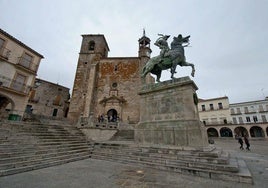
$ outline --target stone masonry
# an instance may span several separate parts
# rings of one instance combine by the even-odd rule
[[[103,116],[105,120],[118,121],[125,123],[136,123],[139,121],[140,111],[139,95],[137,93],[142,84],[142,81],[140,77],[140,72],[142,68],[148,60],[151,51],[150,48],[150,39],[145,36],[145,33],[139,40],[139,57],[108,57],[109,48],[104,35],[98,35],[82,35],[83,39],[79,56],[74,84],[68,117],[75,125],[78,122],[79,118],[87,119],[87,122],[93,123],[93,122],[97,121],[98,116]],[[149,75],[146,79],[153,83],[153,78]]]

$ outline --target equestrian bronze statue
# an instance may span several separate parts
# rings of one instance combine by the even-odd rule
[[[192,66],[192,70],[191,74],[193,78],[194,76],[195,71],[194,64],[187,62],[184,53],[184,47],[187,47],[189,44],[189,40],[190,36],[183,37],[179,33],[178,37],[174,37],[172,42],[171,43],[171,49],[169,46],[167,40],[170,36],[171,35],[166,35],[158,34],[160,37],[155,41],[154,45],[158,46],[161,50],[159,55],[151,58],[146,64],[143,68],[141,76],[143,79],[149,72],[157,76],[156,82],[160,82],[160,79],[162,70],[166,70],[170,68],[171,76],[172,80],[174,77],[175,72],[176,74],[176,69],[177,65],[184,66]]]

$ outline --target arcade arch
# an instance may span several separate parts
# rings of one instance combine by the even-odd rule
[[[244,136],[250,135],[249,134],[246,128],[245,128],[241,126],[237,127],[234,129],[234,131],[235,135]]]
[[[218,131],[214,128],[209,128],[208,127],[207,132],[208,137],[219,137]]]
[[[222,127],[220,130],[220,136],[223,137],[233,137],[233,134],[231,129],[227,127]]]
[[[250,136],[253,137],[265,137],[264,132],[262,128],[258,126],[252,126],[250,129]]]

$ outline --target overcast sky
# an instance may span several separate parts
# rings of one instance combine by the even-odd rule
[[[261,100],[268,96],[268,52],[267,48],[268,42],[268,0],[187,0],[183,1],[175,0],[44,0],[0,0],[0,28],[24,43],[44,56],[38,71],[38,77],[68,87],[72,89],[82,39],[81,34],[104,34],[110,49],[108,57],[133,57],[138,56],[138,39],[142,36],[143,28],[145,28],[146,36],[151,39],[152,57],[158,55],[160,51],[153,43],[158,38],[157,33],[170,34],[169,45],[174,35],[190,35],[191,47],[185,48],[185,54],[187,61],[196,65],[196,76],[192,78],[199,88],[198,96],[205,99],[228,96],[230,103],[242,102],[256,100]],[[190,76],[191,68],[178,66],[176,77]],[[161,81],[170,79],[170,73],[166,70],[161,77]]]

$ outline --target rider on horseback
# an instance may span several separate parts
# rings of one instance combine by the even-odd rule
[[[170,36],[170,35],[157,34],[161,37],[158,38],[154,44],[160,48],[161,49],[160,54],[160,55],[153,57],[149,60],[143,68],[141,77],[143,78],[150,72],[156,75],[157,77],[156,81],[160,82],[160,79],[162,70],[165,70],[170,68],[171,72],[171,78],[174,78],[174,74],[176,73],[176,67],[177,65],[184,66],[190,66],[192,67],[192,71],[191,75],[194,76],[195,71],[194,64],[187,62],[186,63],[186,59],[184,55],[184,47],[187,47],[189,44],[189,40],[190,36],[183,37],[179,33],[178,37],[174,37],[172,42],[171,45],[171,50],[169,47],[167,40]],[[182,44],[186,43],[186,45]]]
[[[154,45],[158,46],[161,50],[160,53],[160,57],[163,58],[165,57],[166,52],[170,50],[170,48],[169,48],[167,40],[170,36],[170,35],[157,34],[160,36],[162,36],[158,38],[154,44]]]

